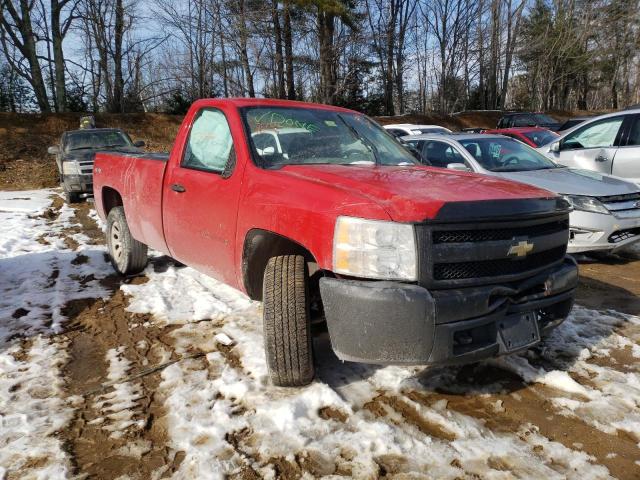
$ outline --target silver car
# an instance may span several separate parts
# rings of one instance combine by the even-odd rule
[[[640,184],[640,109],[636,108],[592,118],[562,133],[560,137],[549,143],[538,148],[539,151],[555,162],[566,166],[596,171],[621,177]]]
[[[451,135],[424,135],[403,137],[402,141],[411,145],[419,151],[425,163],[437,167],[481,173],[521,182],[562,194],[573,204],[574,210],[570,216],[570,239],[568,251],[572,253],[599,250],[616,250],[640,240],[640,187],[633,183],[608,175],[587,170],[572,169],[558,165],[530,147],[514,139],[499,135],[475,134],[455,134]]]

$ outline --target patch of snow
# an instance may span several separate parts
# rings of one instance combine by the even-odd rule
[[[219,319],[225,315],[245,309],[250,307],[253,302],[236,290],[190,268],[170,266],[162,273],[155,273],[152,266],[148,266],[145,272],[150,281],[141,285],[124,285],[120,288],[127,294],[133,296],[126,310],[135,313],[152,313],[161,323],[172,324],[179,324],[208,319]]]
[[[110,392],[99,395],[93,405],[96,411],[101,412],[103,416],[95,419],[94,422],[101,425],[103,429],[110,432],[110,436],[115,438],[123,435],[125,431],[131,428],[140,430],[144,425],[144,419],[134,419],[139,414],[140,404],[139,400],[143,397],[142,385],[138,382],[121,382],[115,384]],[[131,369],[131,363],[124,355],[125,347],[121,346],[115,349],[110,349],[105,356],[108,363],[108,372],[107,377],[109,381],[119,381],[126,378]]]
[[[107,297],[109,292],[98,281],[113,273],[111,268],[104,258],[105,247],[81,246],[82,254],[88,257],[86,263],[74,262],[78,254],[66,247],[60,234],[63,229],[70,226],[73,210],[65,205],[61,208],[59,217],[51,222],[39,216],[51,203],[51,197],[56,194],[52,190],[34,191],[0,192],[0,295],[0,318],[7,319],[0,324],[0,348],[17,335],[28,336],[40,333],[60,332],[66,318],[62,309],[69,301],[90,298]]]
[[[62,448],[62,442],[53,435],[66,426],[73,416],[73,410],[67,400],[63,400],[63,382],[61,376],[61,370],[67,362],[65,346],[40,336],[34,337],[26,352],[18,344],[0,351],[0,478],[66,478],[70,476],[71,468],[70,462]]]
[[[67,360],[66,344],[57,337],[45,337],[62,331],[66,318],[64,308],[72,301],[108,296],[108,292],[100,284],[101,279],[112,273],[104,259],[104,248],[84,245],[85,237],[81,234],[74,235],[86,260],[76,261],[78,254],[67,248],[62,231],[72,226],[74,210],[63,204],[55,220],[43,214],[52,205],[52,199],[57,193],[53,190],[0,192],[0,319],[0,441],[0,478],[65,478],[71,476],[69,460],[55,434],[67,425],[81,400],[76,397],[64,397],[62,369]]]
[[[615,362],[608,357],[612,350],[621,350],[627,347],[640,344],[640,318],[616,312],[601,312],[576,306],[568,319],[546,339],[537,357],[530,353],[501,358],[494,363],[519,375],[527,382],[544,384],[558,391],[558,395],[550,398],[551,404],[555,406],[561,414],[575,417],[606,433],[616,434],[617,430],[625,431],[632,437],[640,440],[640,368],[631,366],[632,371],[620,371],[615,368]],[[603,366],[593,361],[598,359],[609,360],[614,367]],[[560,396],[562,391],[570,397]]]

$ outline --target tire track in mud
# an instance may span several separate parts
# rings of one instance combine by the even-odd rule
[[[100,284],[112,293],[108,299],[86,298],[68,301],[61,312],[67,319],[64,336],[67,340],[67,351],[69,360],[63,370],[67,394],[76,408],[72,421],[61,433],[65,450],[70,457],[74,468],[74,474],[103,479],[114,478],[124,475],[134,478],[147,479],[152,475],[171,474],[177,467],[181,458],[168,448],[166,431],[163,421],[163,401],[154,394],[160,381],[160,372],[156,371],[130,382],[124,382],[105,388],[100,386],[109,380],[110,363],[123,363],[126,368],[120,372],[123,376],[140,371],[175,357],[168,335],[173,329],[151,327],[148,316],[126,313],[127,300],[119,288],[122,283],[144,283],[146,277],[123,280],[113,275],[100,280]],[[60,233],[66,247],[76,251],[80,245],[77,238],[80,234],[84,245],[103,245],[103,234],[90,214],[93,205],[87,202],[73,205],[72,226],[63,228]],[[45,213],[45,218],[53,222],[58,215],[62,204],[56,199],[52,208]],[[71,263],[79,265],[86,263],[89,259],[80,251]],[[74,279],[81,285],[96,279],[90,274]],[[48,237],[42,237],[41,242],[48,242]],[[120,353],[114,358],[113,351]]]
[[[140,371],[175,357],[170,347],[168,336],[173,327],[157,328],[144,325],[150,318],[125,312],[126,298],[118,289],[108,301],[97,300],[87,305],[69,320],[81,329],[68,334],[70,342],[69,350],[70,360],[65,369],[68,394],[79,398],[75,418],[64,434],[68,452],[72,454],[79,473],[84,473],[97,478],[116,478],[122,475],[128,475],[133,478],[150,478],[153,473],[169,473],[175,468],[176,454],[167,447],[167,434],[164,422],[163,400],[157,397],[156,391],[160,381],[160,371],[155,371],[138,379],[102,389],[101,385],[109,380],[109,366],[107,358],[110,351],[117,349],[129,364],[124,375]],[[131,398],[118,398],[121,387],[128,387],[135,396]],[[119,402],[125,406],[118,409]]]

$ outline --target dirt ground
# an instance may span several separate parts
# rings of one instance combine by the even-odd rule
[[[67,303],[64,313],[69,319],[64,337],[68,343],[69,359],[64,371],[67,394],[77,397],[75,414],[70,426],[60,433],[76,474],[84,478],[115,479],[125,475],[131,478],[149,478],[162,467],[162,478],[169,477],[180,465],[186,452],[169,448],[163,399],[156,395],[162,369],[185,357],[183,352],[178,356],[171,334],[175,326],[149,326],[149,316],[126,312],[128,299],[119,288],[123,283],[144,284],[148,279],[144,276],[123,280],[112,275],[101,282],[113,293],[108,300],[86,299]],[[403,422],[430,437],[448,442],[456,440],[457,434],[423,417],[413,405],[433,406],[444,401],[448,410],[479,419],[494,432],[518,432],[532,428],[545,437],[573,449],[577,448],[594,457],[597,463],[607,467],[612,475],[621,479],[640,478],[638,440],[622,432],[607,434],[576,418],[559,415],[548,400],[552,393],[548,386],[527,383],[512,373],[492,365],[479,364],[458,368],[445,382],[426,372],[420,380],[426,390],[411,389],[399,392],[382,391],[362,407],[371,417],[394,423]],[[614,310],[635,315],[640,315],[640,259],[612,255],[595,258],[582,257],[580,268],[582,276],[577,301],[582,305],[601,310]],[[110,406],[111,394],[117,386],[108,380],[105,356],[108,350],[124,347],[132,369],[128,380],[136,380],[135,413],[131,420],[143,426],[114,437],[105,425],[104,410]],[[349,476],[352,471],[319,457],[293,457],[268,459],[276,474],[276,478],[287,479],[300,478],[304,473],[318,476],[327,472]],[[102,233],[90,216],[91,203],[74,205],[75,219],[92,242],[102,243]],[[606,363],[617,371],[638,371],[638,362],[626,349],[615,352]],[[389,456],[379,459],[379,478],[393,478],[407,459]],[[227,441],[239,453],[251,439],[251,432],[239,431],[227,436]],[[321,418],[340,423],[348,421],[349,414],[326,407],[317,413]],[[189,352],[193,369],[208,369],[204,353],[195,348]],[[164,256],[154,260],[153,271],[162,272],[173,262]],[[248,465],[233,478],[259,478],[258,473]],[[230,364],[242,367],[231,348],[222,351]],[[58,215],[61,203],[58,199],[45,215],[52,220]],[[508,471],[511,466],[497,458],[491,468]],[[67,244],[72,247],[77,228],[68,230]],[[79,252],[73,262],[81,263],[87,259]],[[483,395],[469,393],[479,389],[487,390]],[[476,478],[469,473],[464,478]]]

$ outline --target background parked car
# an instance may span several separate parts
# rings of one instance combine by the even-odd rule
[[[501,129],[487,130],[480,132],[487,134],[497,134],[507,136],[518,140],[534,148],[547,144],[558,138],[558,134],[542,127],[515,127],[508,129]]]
[[[426,162],[435,167],[471,171],[517,181],[549,190],[563,195],[573,204],[574,210],[570,216],[570,239],[568,251],[572,253],[597,250],[616,250],[640,240],[640,187],[621,179],[584,170],[576,170],[560,166],[526,145],[511,138],[496,135],[476,134],[426,135],[406,137],[402,140],[414,145],[421,153]]]
[[[565,132],[574,127],[591,119],[595,116],[578,116],[580,117],[575,117],[567,119],[566,121],[562,123],[557,132]]]
[[[543,113],[523,112],[506,113],[499,121],[496,128],[500,129],[518,127],[530,127],[534,126],[543,127],[552,130],[558,130],[561,125],[557,120]]]
[[[540,147],[539,150],[549,158],[556,162],[566,166],[580,168],[622,177],[640,184],[640,109],[634,109],[608,114],[596,117],[583,123],[563,134],[556,140]]]
[[[49,147],[48,153],[55,156],[57,165],[68,203],[74,203],[93,194],[93,165],[96,152],[101,151],[117,151],[125,153],[142,153],[143,141],[132,142],[128,134],[119,129],[105,128],[103,129],[84,129],[64,132],[58,145]]]
[[[386,130],[397,138],[408,135],[415,135],[431,133],[451,133],[451,130],[441,126],[435,125],[402,124],[391,124],[383,126]]]

